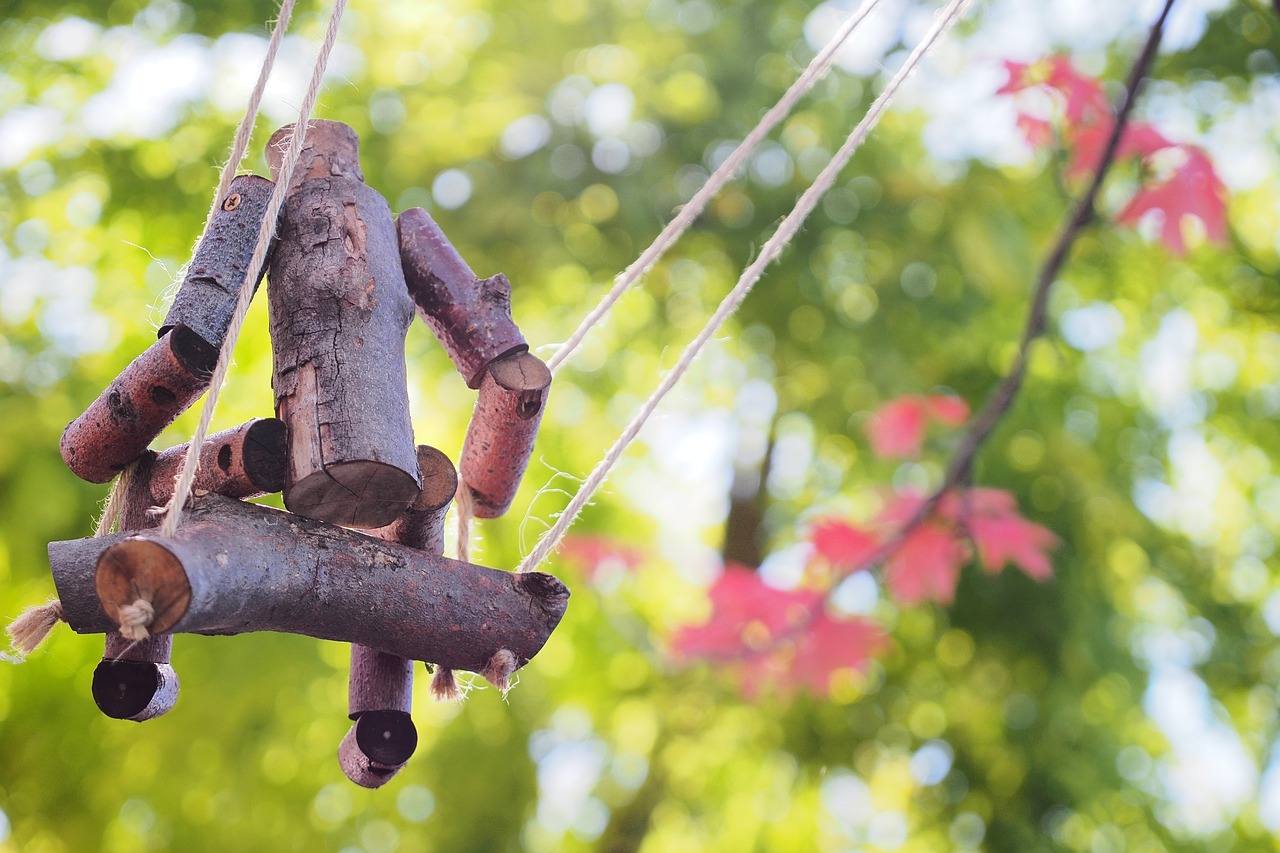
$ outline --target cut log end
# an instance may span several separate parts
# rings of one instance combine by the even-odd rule
[[[499,359],[489,365],[489,373],[497,384],[506,390],[520,395],[516,411],[520,420],[527,420],[539,414],[552,380],[551,371],[541,359],[528,352],[520,352]]]
[[[97,562],[94,580],[97,595],[106,614],[117,626],[129,621],[121,611],[130,609],[140,600],[150,604],[153,614],[146,629],[149,634],[168,632],[185,614],[191,602],[191,587],[181,562],[170,550],[156,541],[140,539],[127,539],[104,549]]]
[[[372,711],[361,715],[339,745],[338,756],[340,765],[350,780],[363,787],[378,788],[391,779],[405,764],[417,748],[417,732],[409,715],[399,711]]]
[[[419,495],[420,487],[413,477],[396,466],[372,461],[359,460],[334,464],[311,474],[284,489],[284,504],[291,512],[337,525],[366,529],[382,527],[394,521]]]
[[[397,710],[374,710],[362,713],[356,721],[356,742],[361,751],[372,762],[386,766],[401,765],[408,761],[416,749],[418,738],[415,726],[409,713]]]
[[[287,440],[287,430],[283,422],[273,417],[254,421],[245,435],[241,449],[243,456],[241,464],[247,478],[264,493],[279,492],[284,486],[286,475],[288,453]],[[226,443],[219,447],[217,461],[218,467],[227,473],[231,470],[235,463],[233,443]]]
[[[179,691],[177,674],[169,664],[141,661],[108,659],[100,662],[93,675],[91,690],[95,703],[106,716],[116,719],[142,722],[165,714],[175,706]]]
[[[458,478],[457,471],[452,462],[445,453],[431,446],[418,445],[418,459],[422,482],[421,491],[414,504],[414,509],[424,512],[442,509],[448,506],[456,495]]]

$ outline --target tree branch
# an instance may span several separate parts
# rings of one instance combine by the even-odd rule
[[[969,479],[977,454],[1016,400],[1024,382],[1032,344],[1045,333],[1047,326],[1047,306],[1052,287],[1081,233],[1094,220],[1096,200],[1112,165],[1137,99],[1140,87],[1156,56],[1168,16],[1175,0],[1167,0],[1151,27],[1145,44],[1129,73],[1123,98],[1110,135],[1086,192],[1077,203],[1039,272],[1015,361],[1008,374],[991,393],[982,407],[970,420],[960,442],[949,463],[943,480],[902,527],[873,553],[844,576],[876,566],[891,556],[911,533],[933,515],[939,503],[948,492]]]
[[[1141,86],[1155,58],[1174,0],[1167,0],[1151,27],[1145,44],[1130,70],[1123,98],[1112,130],[1088,188],[1077,203],[1039,271],[1015,361],[1009,372],[991,393],[982,407],[970,420],[958,447],[952,456],[942,482],[899,529],[862,560],[839,576],[837,580],[880,565],[895,553],[910,534],[932,517],[943,497],[954,488],[969,479],[976,455],[1015,401],[1024,381],[1032,344],[1045,333],[1047,326],[1047,306],[1052,287],[1079,236],[1095,217],[1095,204],[1106,177],[1113,163]],[[745,660],[768,652],[805,634],[821,613],[822,606],[838,586],[838,582],[833,584],[820,605],[814,607],[807,617],[774,636],[765,648],[744,649],[733,655],[715,656],[716,660],[726,664]]]

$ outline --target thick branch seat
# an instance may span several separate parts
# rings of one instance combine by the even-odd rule
[[[358,644],[404,658],[478,673],[504,648],[512,653],[519,668],[539,652],[566,611],[569,590],[552,575],[534,572],[517,574],[460,562],[297,515],[214,495],[200,497],[172,539],[151,530],[49,544],[51,567],[67,621],[79,633],[113,632],[120,622],[119,610],[142,599],[155,611],[148,630],[154,633],[237,634],[256,631],[275,631]]]

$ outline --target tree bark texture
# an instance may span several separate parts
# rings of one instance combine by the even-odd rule
[[[161,335],[177,325],[187,326],[214,349],[220,349],[227,333],[239,294],[250,272],[249,267],[274,185],[272,181],[256,175],[242,175],[233,179],[229,191],[199,242],[179,290],[159,331]],[[257,272],[255,290],[266,270],[266,263]]]
[[[340,765],[351,780],[364,787],[374,788],[386,783],[408,760],[416,747],[417,735],[411,716],[413,665],[411,660],[357,644],[352,646],[349,686],[349,715],[355,724],[341,743],[339,751]],[[418,447],[418,464],[422,474],[423,488],[414,504],[389,526],[370,531],[370,535],[439,557],[444,553],[444,517],[456,491],[457,477],[454,467],[445,454],[434,448],[423,445]]]
[[[551,382],[551,372],[540,359],[527,351],[496,360],[485,371],[460,458],[460,476],[472,493],[474,514],[481,518],[496,518],[506,512],[515,496],[531,456]]]
[[[184,326],[176,326],[129,364],[88,409],[65,429],[59,446],[64,460],[76,476],[93,483],[105,483],[144,453],[151,442],[201,395],[208,385],[218,353],[199,336]]]
[[[474,389],[480,387],[485,368],[495,359],[528,349],[527,344],[511,316],[511,285],[502,273],[483,280],[478,279],[428,213],[419,207],[402,212],[397,221],[401,257],[407,284],[420,315],[432,330],[469,386]]]
[[[148,630],[154,633],[234,634],[265,629],[360,644],[386,653],[467,671],[480,671],[499,650],[508,649],[522,666],[540,650],[565,612],[569,591],[555,577],[541,573],[510,573],[454,561],[269,508],[212,495],[198,499],[174,538],[166,539],[151,531],[49,544],[51,566],[66,618],[74,631],[85,633],[114,630],[118,608],[144,597],[156,612]]]
[[[401,268],[394,224],[386,200],[363,182],[357,159],[357,140],[351,128],[337,122],[315,121],[308,130],[306,146],[281,214],[279,237],[270,269],[269,298],[277,415],[289,427],[290,459],[283,491],[285,506],[296,513],[336,524],[365,528],[384,526],[394,520],[416,497],[420,486],[408,406],[404,343],[414,313]],[[267,148],[273,175],[279,181],[279,144],[293,132],[291,125],[276,132]]]

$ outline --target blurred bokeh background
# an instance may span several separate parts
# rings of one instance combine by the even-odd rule
[[[729,554],[784,590],[813,556],[807,533],[816,518],[870,519],[892,491],[937,484],[956,433],[933,432],[919,460],[883,461],[870,452],[864,424],[884,402],[908,394],[954,392],[977,406],[1011,362],[1036,269],[1080,186],[1064,179],[1061,153],[1029,148],[1018,129],[1003,64],[1061,52],[1115,93],[1159,3],[989,0],[940,45],[788,251],[656,418],[575,528],[589,542],[548,565],[574,589],[568,617],[507,698],[479,686],[462,705],[432,703],[421,669],[414,712],[422,742],[409,766],[381,791],[363,791],[342,777],[334,753],[346,727],[346,647],[295,636],[178,637],[174,660],[183,689],[175,711],[143,726],[103,718],[88,694],[102,641],[61,628],[23,666],[0,664],[0,851],[663,851],[1271,850],[1280,824],[1278,759],[1280,410],[1280,18],[1261,0],[1180,0],[1138,117],[1209,153],[1229,192],[1229,241],[1171,254],[1151,227],[1098,226],[1086,233],[1054,291],[1050,337],[1036,348],[1025,392],[979,458],[977,482],[1016,493],[1022,513],[1058,534],[1051,581],[965,569],[953,604],[898,605],[866,574],[834,604],[878,620],[890,646],[861,672],[838,673],[826,691],[743,693],[735,667],[675,660],[672,633],[708,617],[707,590]],[[396,209],[428,207],[479,274],[507,273],[523,333],[545,359],[853,10],[844,2],[668,0],[352,0],[316,115],[349,123],[360,133],[365,177]],[[59,433],[153,337],[201,225],[229,142],[260,64],[275,6],[261,0],[4,2],[0,24],[0,617],[52,595],[45,543],[89,535],[107,488],[78,482],[57,456]],[[831,72],[557,378],[533,465],[512,513],[478,528],[477,562],[511,568],[531,546],[931,22],[934,3],[885,0]],[[421,323],[407,342],[415,435],[456,458],[474,399]],[[273,129],[294,119],[328,9],[303,0],[268,90],[247,168],[265,174],[262,146]],[[269,338],[259,297],[239,346],[214,428],[271,413]],[[1100,208],[1113,216],[1143,176],[1120,168]],[[194,411],[159,438],[157,447],[187,440]]]

